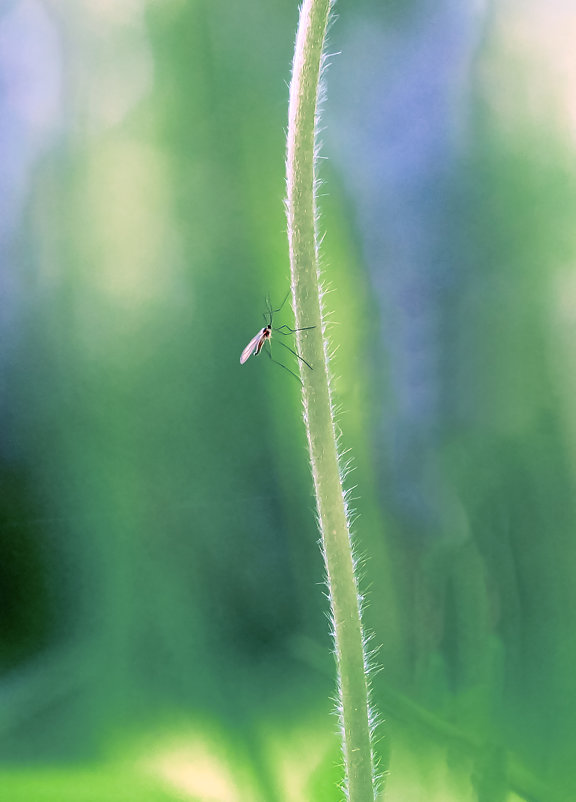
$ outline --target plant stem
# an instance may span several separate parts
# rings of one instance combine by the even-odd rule
[[[330,386],[329,359],[322,305],[322,294],[319,279],[318,241],[316,226],[315,157],[319,88],[325,37],[332,0],[304,0],[301,8],[291,81],[287,149],[287,211],[293,299],[296,329],[314,326],[312,330],[296,332],[299,353],[312,366],[313,371],[300,361],[304,413],[330,597],[339,685],[342,743],[345,771],[345,789],[350,802],[373,802],[375,795],[374,767],[368,698],[365,646],[344,491]]]

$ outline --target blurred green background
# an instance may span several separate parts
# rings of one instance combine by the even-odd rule
[[[333,661],[297,382],[264,357],[239,366],[240,351],[261,326],[267,293],[278,306],[290,285],[283,204],[287,88],[298,9],[294,0],[45,0],[1,0],[0,5],[0,667],[0,788],[9,802],[195,802],[333,802],[341,797]],[[483,5],[472,0],[340,1],[330,40],[321,168],[323,255],[343,445],[352,450],[356,539],[376,666],[372,691],[380,720],[378,749],[389,802],[550,802],[576,799],[576,506],[574,492],[576,463],[576,69],[572,54],[576,22],[568,1],[513,0]],[[287,306],[276,322],[291,323]]]

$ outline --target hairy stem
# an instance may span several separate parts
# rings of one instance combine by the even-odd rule
[[[316,226],[315,157],[319,86],[327,24],[332,0],[304,0],[301,8],[290,90],[289,122],[287,146],[287,210],[293,301],[297,329],[313,326],[312,330],[297,332],[298,350],[313,370],[300,361],[304,413],[331,604],[339,684],[343,755],[345,768],[345,787],[350,802],[373,802],[375,793],[365,649],[358,592],[341,471],[330,386],[329,360],[319,278],[318,241]]]

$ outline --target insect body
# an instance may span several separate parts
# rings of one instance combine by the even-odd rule
[[[271,325],[267,325],[250,341],[243,351],[240,358],[240,364],[244,364],[251,355],[258,355],[261,351],[266,341],[270,340],[272,331]]]
[[[293,329],[286,325],[275,328],[273,326],[273,315],[281,310],[289,294],[287,294],[281,306],[276,309],[271,309],[269,301],[267,300],[268,311],[264,316],[267,322],[265,327],[260,330],[245,347],[240,357],[240,365],[244,364],[252,355],[256,356],[264,349],[271,360],[289,372],[299,381],[299,377],[285,365],[279,362],[272,357],[270,341],[272,336],[273,331],[286,336],[296,332],[315,328],[314,326],[297,329]],[[278,340],[279,344],[296,356],[302,362],[312,370],[312,366],[294,350],[280,340]],[[263,348],[268,341],[268,349]]]

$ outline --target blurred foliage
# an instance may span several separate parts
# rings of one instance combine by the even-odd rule
[[[2,706],[0,717],[1,785],[12,802],[107,800],[336,800],[340,775],[335,717],[330,717],[333,669],[297,382],[263,357],[239,366],[240,351],[261,326],[266,295],[279,305],[289,286],[284,214],[284,127],[297,2],[130,1],[14,0],[0,4],[0,135],[3,141],[0,235],[1,342],[0,563]],[[325,105],[323,248],[344,444],[353,452],[357,539],[375,655],[374,700],[382,720],[380,750],[388,800],[565,801],[576,797],[575,495],[575,219],[573,23],[559,0],[546,7],[511,0],[478,12],[474,3],[339,5]]]

